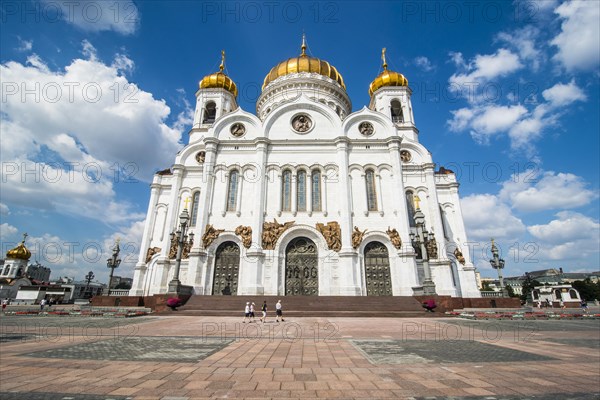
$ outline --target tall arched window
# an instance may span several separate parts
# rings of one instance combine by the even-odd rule
[[[408,217],[410,227],[416,227],[416,225],[414,219],[415,212],[414,203],[413,193],[411,191],[407,191],[406,194],[406,201],[407,205]]]
[[[237,195],[238,183],[239,175],[237,170],[232,170],[229,175],[228,191],[227,198],[227,211],[235,211],[237,204]]]
[[[306,172],[302,170],[297,173],[297,207],[298,211],[306,211]]]
[[[391,103],[391,113],[392,121],[395,123],[400,123],[404,122],[403,114],[401,105],[399,101],[394,99]]]
[[[203,120],[202,123],[205,124],[209,124],[214,122],[215,121],[216,113],[216,103],[211,101],[206,103],[204,110]]]
[[[319,170],[313,170],[311,178],[312,189],[311,193],[312,197],[311,202],[312,200],[312,211],[321,211],[321,174]]]
[[[196,226],[198,212],[199,206],[199,197],[200,193],[196,191],[193,195],[192,200],[192,206],[190,216],[191,214],[190,222],[190,226]]]
[[[370,169],[366,171],[365,179],[366,181],[367,203],[368,207],[368,211],[377,211],[377,199],[375,183],[375,175],[373,170]]]
[[[291,180],[292,176],[291,171],[285,170],[282,175],[282,211],[291,211]]]

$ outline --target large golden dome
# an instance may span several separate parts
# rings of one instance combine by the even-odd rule
[[[335,67],[326,61],[306,55],[306,46],[304,38],[301,48],[302,51],[300,56],[291,58],[281,62],[271,69],[269,73],[266,76],[262,88],[263,89],[271,82],[278,78],[289,74],[306,72],[319,74],[328,77],[337,82],[346,90],[346,87],[342,76]]]
[[[375,91],[382,87],[387,86],[408,86],[408,81],[406,77],[400,73],[393,71],[387,70],[387,64],[385,58],[385,53],[386,49],[384,48],[382,51],[383,68],[383,72],[374,79],[370,85],[369,90],[369,95],[372,96]]]
[[[31,256],[31,252],[25,247],[25,239],[27,235],[28,234],[24,234],[24,238],[22,242],[14,248],[6,252],[6,258],[26,260],[29,260]]]
[[[226,52],[222,51],[222,60],[219,68],[219,72],[214,73],[206,76],[199,82],[200,89],[211,88],[221,88],[226,90],[232,93],[237,98],[238,91],[237,87],[233,80],[226,75],[223,71],[224,69],[225,53]]]

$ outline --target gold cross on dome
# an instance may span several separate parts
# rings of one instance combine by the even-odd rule
[[[387,64],[385,56],[386,50],[386,48],[383,48],[382,51],[382,56],[381,54],[382,61],[382,65],[384,70],[387,70]]]
[[[184,201],[184,207],[187,211],[188,208],[188,205],[190,201],[190,199],[188,196]]]
[[[26,239],[29,235],[26,233],[24,233],[23,236],[23,243],[24,243]]]
[[[413,199],[416,211],[417,210],[421,209],[420,208],[420,204],[419,204],[421,200],[420,200],[419,196],[414,196]]]
[[[221,63],[219,67],[219,70],[222,72],[224,70],[225,60],[225,52],[223,49],[221,52]]]

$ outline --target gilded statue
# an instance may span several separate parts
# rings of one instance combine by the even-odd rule
[[[197,153],[195,159],[196,157],[196,161],[200,164],[203,164],[205,161],[206,153],[203,151],[201,151]]]
[[[360,230],[356,225],[352,234],[352,245],[355,249],[359,247],[367,230],[361,231]]]
[[[189,258],[189,254],[193,245],[193,240],[188,240],[190,241],[185,242],[183,246],[182,255],[182,259],[186,259]]]
[[[328,248],[336,252],[340,250],[342,246],[341,241],[341,228],[337,221],[327,222],[327,226],[321,223],[317,223],[316,226],[317,230],[319,230],[325,239],[328,245]]]
[[[263,222],[262,242],[262,246],[264,250],[271,250],[275,249],[276,242],[283,233],[293,225],[295,221],[287,222],[283,224],[279,224],[275,218],[273,222]]]
[[[388,229],[386,232],[388,235],[392,244],[396,249],[400,249],[402,245],[402,242],[399,234],[397,230],[395,229],[391,229],[388,225]]]
[[[434,237],[431,239],[427,240],[425,245],[427,253],[428,258],[431,259],[437,259],[438,257],[438,252],[437,243]]]
[[[215,229],[211,224],[207,224],[206,227],[205,232],[202,237],[204,248],[208,248],[213,241],[225,230],[221,229]]]
[[[454,254],[456,258],[460,264],[465,265],[466,261],[461,251],[457,246],[455,250],[454,249]]]
[[[250,247],[252,243],[252,228],[249,226],[243,226],[241,225],[236,228],[235,233],[237,235],[241,237],[242,241],[243,244],[245,248],[250,248]]]
[[[146,259],[145,262],[148,263],[154,255],[160,252],[161,250],[161,248],[157,247],[152,247],[147,249]]]

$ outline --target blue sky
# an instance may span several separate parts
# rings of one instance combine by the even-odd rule
[[[80,1],[76,3],[49,0],[38,2],[2,1],[0,46],[2,187],[0,195],[0,238],[3,252],[14,245],[26,231],[36,260],[53,268],[52,278],[66,275],[81,279],[91,269],[102,282],[107,279],[106,259],[115,237],[122,238],[124,264],[115,273],[131,277],[138,253],[153,172],[168,167],[187,138],[198,80],[218,69],[221,49],[227,52],[227,72],[239,86],[239,106],[252,113],[265,75],[279,61],[298,54],[302,33],[306,33],[309,53],[332,63],[342,73],[355,111],[369,104],[368,85],[381,70],[380,49],[386,46],[389,68],[404,73],[413,91],[412,102],[421,142],[432,152],[434,161],[455,171],[461,183],[462,208],[475,263],[484,276],[493,276],[484,250],[491,237],[496,238],[506,261],[505,275],[518,275],[529,270],[557,267],[570,271],[600,270],[599,179],[599,154],[600,2],[558,1],[390,2],[306,2]]]

